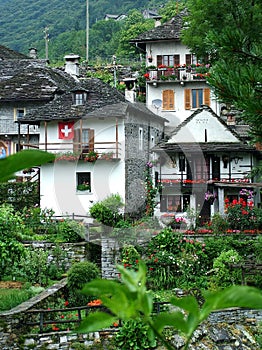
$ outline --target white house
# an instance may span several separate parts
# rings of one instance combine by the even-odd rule
[[[220,107],[218,103],[215,99],[205,78],[209,71],[210,67],[199,62],[196,56],[190,52],[189,48],[182,43],[180,39],[183,22],[183,18],[187,12],[181,12],[170,21],[162,25],[156,25],[153,29],[141,34],[130,42],[146,54],[146,65],[147,69],[146,78],[146,104],[149,109],[168,120],[170,128],[178,125],[190,115],[195,110],[204,104],[210,107],[218,114],[220,113]]]
[[[125,204],[125,213],[130,216],[137,216],[143,210],[145,203],[144,171],[149,158],[149,149],[162,139],[165,120],[151,112],[144,104],[127,102],[123,94],[98,79],[78,78],[76,73],[73,78],[67,73],[55,71],[53,79],[58,83],[53,99],[46,104],[26,114],[18,121],[23,125],[38,125],[40,131],[39,148],[57,154],[56,161],[41,167],[40,185],[41,207],[52,208],[57,216],[70,213],[85,215],[94,202],[99,201],[112,194],[120,194]],[[76,59],[76,55],[70,55],[70,73],[75,70],[72,66]],[[92,161],[88,158],[90,152],[95,152],[97,158]],[[83,192],[83,184],[88,185]],[[68,76],[68,85],[64,80]],[[60,78],[63,84],[59,84]],[[28,148],[32,147],[28,143]]]
[[[248,125],[238,125],[236,116],[227,112],[226,106],[221,106],[213,96],[211,89],[206,80],[210,67],[198,61],[197,57],[181,42],[181,33],[185,11],[177,15],[170,21],[141,34],[131,42],[143,51],[146,55],[146,104],[148,108],[169,121],[165,128],[166,139],[153,148],[152,159],[154,165],[156,185],[161,183],[162,191],[156,212],[156,216],[183,216],[189,209],[200,215],[202,222],[207,221],[214,212],[224,213],[224,198],[238,198],[240,189],[245,188],[254,190],[256,194],[255,200],[256,204],[261,203],[260,193],[261,183],[257,183],[255,178],[248,177],[251,171],[261,158],[261,153],[248,141]],[[205,193],[211,193],[215,199],[212,203],[205,200]]]

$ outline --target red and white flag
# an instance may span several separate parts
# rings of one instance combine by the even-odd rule
[[[61,139],[73,139],[74,137],[74,122],[59,122],[58,125],[58,138]]]

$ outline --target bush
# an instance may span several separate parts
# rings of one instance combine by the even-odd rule
[[[23,257],[22,256],[18,265],[14,270],[15,276],[25,279],[27,282],[40,284],[41,285],[46,285],[48,281],[48,252],[46,252],[42,249],[26,249]]]
[[[212,229],[214,234],[221,234],[226,232],[229,226],[227,222],[219,213],[215,213],[212,217],[211,226],[208,228]]]
[[[237,264],[241,262],[241,257],[236,250],[230,249],[230,250],[222,252],[219,257],[214,260],[213,264],[213,268],[212,275],[210,280],[211,288],[218,289],[227,287],[236,284],[241,284],[241,269],[234,269],[229,265],[233,264]]]
[[[24,250],[24,246],[19,242],[23,234],[25,228],[21,219],[12,206],[4,204],[0,206],[0,233],[1,231],[0,240],[0,275],[2,276],[9,273],[13,271],[13,266],[17,263],[21,255],[23,255]]]
[[[117,194],[113,194],[104,200],[96,203],[89,209],[91,216],[99,222],[110,227],[115,227],[119,221],[123,219],[123,215],[119,213],[120,209],[123,205],[121,197]]]
[[[68,272],[68,277],[67,288],[68,288],[70,304],[77,306],[85,305],[88,301],[85,296],[81,292],[81,291],[85,284],[92,280],[100,277],[100,271],[96,264],[91,262],[85,261],[83,262],[79,262],[72,265]]]
[[[83,241],[85,237],[86,231],[85,226],[81,223],[77,222],[73,220],[65,219],[67,220],[61,221],[59,222],[57,232],[58,230],[58,235],[60,236],[62,241],[69,243],[75,243]]]
[[[122,327],[120,327],[119,331],[115,337],[115,342],[117,349],[126,350],[137,350],[148,349],[156,346],[156,341],[150,342],[148,336],[148,332],[149,326],[146,325],[138,319],[131,319],[125,322],[124,322]]]

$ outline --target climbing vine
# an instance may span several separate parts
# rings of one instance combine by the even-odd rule
[[[158,190],[158,188],[153,185],[152,173],[151,170],[153,166],[154,165],[150,162],[149,161],[146,165],[145,177],[146,195],[146,213],[145,211],[146,216],[153,216],[154,212],[154,209],[156,205],[156,197]]]

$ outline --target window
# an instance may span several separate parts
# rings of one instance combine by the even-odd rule
[[[153,135],[151,135],[150,140],[150,148],[154,147],[155,145],[155,136]]]
[[[84,105],[84,104],[86,100],[86,93],[84,92],[75,92],[73,95],[73,104],[78,105]]]
[[[174,102],[174,91],[172,90],[164,90],[162,93],[162,101],[163,101],[162,105],[162,109],[165,110],[173,110],[175,109]]]
[[[199,108],[203,103],[203,90],[201,89],[192,89],[192,108]]]
[[[81,133],[81,129],[75,129],[74,136],[74,152],[80,152],[87,153],[94,150],[94,129],[82,129],[82,135]]]
[[[143,131],[143,128],[139,128],[139,150],[143,150],[144,146],[143,148],[144,144]]]
[[[157,66],[163,65],[168,66],[172,66],[181,64],[180,63],[180,55],[174,54],[176,55],[158,55],[157,58]]]
[[[207,89],[185,89],[184,91],[184,95],[185,109],[188,110],[194,108],[198,108],[202,106],[200,105],[205,105],[210,106],[210,89],[206,88]]]
[[[76,187],[77,189],[79,185],[86,185],[88,190],[88,186],[89,186],[89,190],[91,193],[91,173],[89,172],[79,172],[77,173],[76,174]],[[82,190],[84,190],[83,188]]]
[[[163,195],[161,199],[160,206],[160,211],[163,212],[185,212],[187,209],[190,203],[190,195],[186,194],[184,195]]]
[[[15,108],[14,111],[14,121],[16,121],[23,117],[25,114],[25,108]]]

